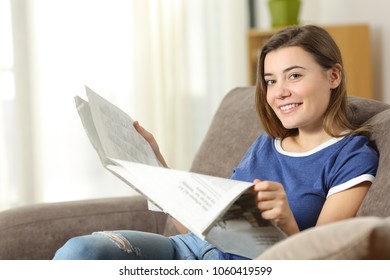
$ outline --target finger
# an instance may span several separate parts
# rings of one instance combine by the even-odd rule
[[[263,210],[261,213],[262,218],[266,219],[267,220],[275,220],[276,218],[275,211],[272,209],[266,209],[268,210]]]
[[[258,191],[256,195],[256,201],[260,202],[261,201],[266,201],[273,200],[277,197],[276,196],[275,192],[271,191]]]
[[[261,181],[256,184],[255,183],[254,190],[257,191],[272,191],[277,189],[277,184],[275,182],[267,181]]]
[[[271,210],[273,208],[273,204],[272,201],[259,201],[261,202],[257,202],[257,207],[260,211],[264,211]]]
[[[139,123],[138,121],[134,121],[133,123],[133,127],[135,128],[138,133],[142,133],[140,131],[142,128]]]
[[[133,126],[134,124],[134,127],[140,135],[144,137],[143,138],[149,142],[151,142],[153,139],[153,137],[151,133],[147,131],[147,130],[140,125],[138,121],[134,121]]]

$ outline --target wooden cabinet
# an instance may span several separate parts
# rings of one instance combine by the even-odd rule
[[[371,60],[370,37],[369,29],[368,25],[362,24],[358,24],[356,25],[347,25],[321,26],[324,28],[330,33],[338,45],[342,54],[346,76],[348,94],[352,96],[356,96],[373,99],[372,84],[372,69]],[[256,80],[257,65],[258,55],[262,47],[265,43],[277,30],[265,30],[251,29],[248,33],[248,40],[249,72],[249,81],[250,85],[254,85]]]

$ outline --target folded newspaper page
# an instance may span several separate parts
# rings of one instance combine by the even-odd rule
[[[88,138],[98,154],[103,166],[108,170],[146,198],[155,208],[160,209],[168,214],[185,226],[192,232],[201,238],[207,240],[223,251],[247,257],[254,258],[271,245],[285,238],[284,233],[268,221],[262,219],[256,206],[252,194],[248,191],[254,183],[233,180],[162,167],[149,144],[135,129],[131,117],[114,105],[86,87],[87,101],[78,96],[75,97],[76,106]]]
[[[106,166],[109,162],[110,158],[125,160],[141,163],[154,166],[162,166],[155,155],[148,142],[137,132],[133,126],[133,119],[119,108],[107,101],[86,86],[86,93],[89,103],[77,95],[75,98],[76,107],[87,135],[91,143],[97,152],[103,165]],[[160,211],[162,210],[148,200],[148,206],[150,210]]]

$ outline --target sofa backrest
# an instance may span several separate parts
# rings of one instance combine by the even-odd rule
[[[390,133],[390,108],[377,114],[366,122],[372,126],[372,134],[371,139],[375,144],[379,153],[379,164],[375,180],[372,185],[359,210],[358,215],[361,216],[376,216],[385,217],[390,216]]]
[[[229,177],[233,169],[239,162],[252,143],[263,131],[255,107],[255,87],[242,87],[233,89],[224,98],[215,114],[208,131],[194,159],[191,167],[191,171],[199,173],[222,177]],[[390,140],[387,131],[390,131],[390,105],[378,101],[356,97],[349,97],[348,104],[350,110],[349,117],[353,123],[360,124],[367,122],[372,125],[372,139],[376,144],[380,154],[380,159],[378,173],[376,178],[359,211],[358,215],[390,216]]]
[[[233,169],[239,162],[249,147],[253,142],[263,131],[255,107],[255,87],[235,88],[225,96],[214,116],[208,131],[192,163],[191,171],[204,174],[222,177],[224,178],[229,177]]]

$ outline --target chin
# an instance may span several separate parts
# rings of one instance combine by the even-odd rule
[[[295,129],[298,127],[296,126],[289,124],[282,123],[284,128],[287,129]]]

